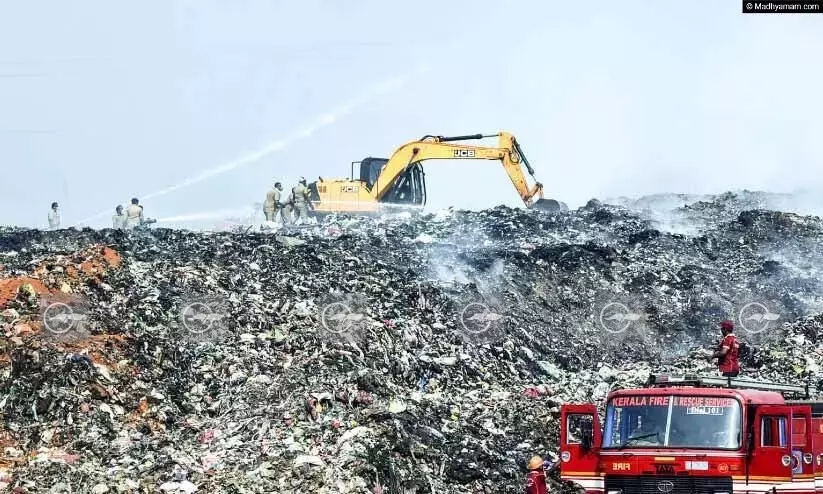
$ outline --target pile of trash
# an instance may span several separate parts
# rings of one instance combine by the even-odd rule
[[[163,229],[125,231],[0,229],[0,367],[2,371],[0,484],[21,492],[147,493],[151,492],[522,493],[526,460],[533,454],[551,455],[557,451],[559,408],[561,403],[602,401],[610,390],[642,384],[651,372],[714,372],[704,353],[718,341],[717,322],[733,318],[749,351],[744,355],[745,375],[770,380],[810,379],[817,385],[823,354],[820,268],[822,223],[818,218],[748,208],[748,198],[728,194],[674,207],[673,213],[697,225],[695,234],[674,233],[630,204],[608,205],[593,201],[578,210],[554,214],[501,207],[479,212],[451,211],[411,218],[328,217],[314,225],[285,231],[201,233]]]

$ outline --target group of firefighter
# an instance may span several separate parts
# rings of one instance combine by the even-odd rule
[[[740,372],[739,354],[741,346],[734,332],[734,325],[732,321],[725,320],[720,323],[722,337],[716,350],[708,357],[711,362],[717,360],[718,370],[725,377],[737,377]],[[526,480],[526,494],[546,494],[548,490],[546,479],[546,475],[559,467],[559,463],[546,460],[539,456],[533,456],[527,464],[528,474]]]
[[[139,202],[138,198],[132,198],[130,205],[125,208],[121,205],[117,205],[115,209],[115,214],[112,218],[112,226],[114,229],[127,230],[132,230],[155,222],[155,220],[144,217],[144,207]],[[52,202],[48,217],[49,230],[57,230],[61,228],[61,216],[58,202]]]
[[[306,179],[301,177],[292,189],[290,194],[283,194],[283,187],[280,182],[276,182],[273,189],[268,192],[263,206],[266,222],[270,224],[276,224],[280,223],[284,225],[304,224],[309,222],[309,210],[313,208],[310,198],[310,193],[306,183]],[[114,229],[131,230],[155,222],[144,217],[144,209],[137,198],[132,198],[130,205],[124,208],[119,204],[115,210],[115,214],[112,218],[112,225]],[[61,217],[58,203],[53,201],[48,216],[49,230],[61,229]]]
[[[264,215],[267,223],[287,225],[298,224],[304,224],[309,222],[309,210],[313,208],[310,198],[310,193],[306,183],[306,179],[301,177],[298,181],[297,185],[293,187],[290,194],[283,193],[283,187],[281,182],[276,182],[273,188],[267,194],[263,206]]]
[[[140,204],[138,198],[131,198],[131,204],[124,209],[120,204],[115,209],[115,215],[112,217],[113,229],[132,230],[155,222],[155,220],[144,217],[144,207]]]
[[[309,222],[309,210],[313,208],[310,198],[310,194],[305,178],[301,177],[298,181],[297,185],[293,187],[290,194],[284,194],[281,182],[276,182],[273,189],[268,192],[263,206],[266,222],[276,224],[282,222],[283,225],[302,224]],[[112,225],[116,229],[133,229],[154,221],[144,218],[142,206],[137,198],[133,198],[130,205],[125,210],[118,204]],[[57,211],[58,203],[52,203],[52,211],[49,216],[49,222],[52,229],[59,227],[59,215]]]

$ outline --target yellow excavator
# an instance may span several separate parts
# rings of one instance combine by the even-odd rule
[[[399,209],[422,208],[426,202],[426,188],[422,162],[427,160],[442,159],[500,160],[526,207],[550,211],[557,211],[565,208],[564,204],[552,199],[543,199],[543,185],[536,181],[533,170],[513,135],[505,132],[490,135],[479,134],[449,137],[428,135],[419,140],[404,144],[388,159],[371,157],[352,163],[352,175],[350,179],[319,179],[309,184],[310,198],[315,212],[320,214],[337,213],[367,214]],[[492,137],[498,137],[498,148],[454,143],[460,141],[477,140]],[[529,185],[522,167],[526,168],[535,185]],[[359,179],[354,176],[355,165],[359,165]]]

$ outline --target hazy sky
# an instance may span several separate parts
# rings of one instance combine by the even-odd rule
[[[106,226],[116,204],[158,193],[144,202],[148,216],[161,217],[244,207],[261,200],[275,179],[290,187],[299,176],[348,176],[351,162],[369,155],[387,157],[399,145],[427,134],[460,134],[508,130],[517,136],[549,195],[576,206],[593,196],[663,192],[714,192],[745,187],[786,191],[799,187],[823,188],[823,15],[743,15],[738,0],[668,1],[442,1],[391,2],[373,0],[333,1],[102,0],[0,1],[0,223],[45,227],[49,203],[60,201],[65,224],[106,212],[93,226]],[[489,207],[500,204],[521,205],[501,166],[493,161],[427,162],[429,206]],[[222,173],[201,175],[224,165]]]

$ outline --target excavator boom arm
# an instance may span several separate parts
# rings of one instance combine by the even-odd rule
[[[514,136],[504,131],[491,136],[479,134],[453,137],[427,136],[421,140],[408,143],[397,149],[383,168],[376,181],[372,192],[376,200],[381,200],[391,189],[395,181],[410,165],[427,160],[443,159],[500,160],[503,166],[526,207],[531,207],[536,199],[543,199],[543,185],[535,180],[535,185],[530,185],[523,170],[524,166],[528,174],[534,179],[534,171],[528,162]],[[498,136],[498,147],[475,146],[453,143],[458,141],[479,139]]]

